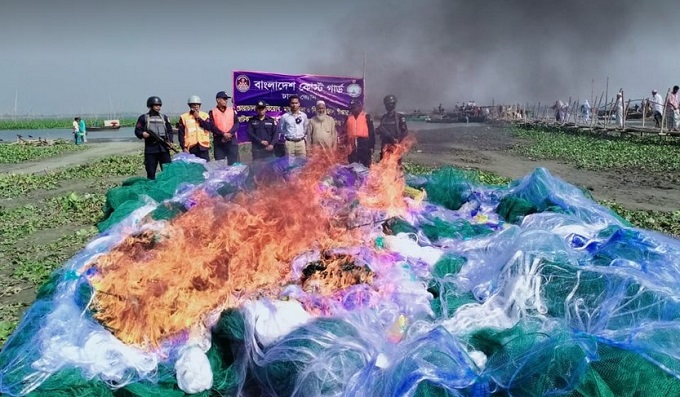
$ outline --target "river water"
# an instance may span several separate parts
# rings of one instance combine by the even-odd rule
[[[13,142],[17,140],[17,135],[21,135],[25,139],[38,139],[39,137],[45,139],[58,139],[73,140],[73,135],[70,129],[36,129],[32,130],[0,130],[0,139],[3,142]],[[88,132],[88,141],[125,141],[136,140],[133,127],[124,127],[117,130],[112,130],[92,131]],[[459,128],[466,126],[480,126],[476,123],[459,123],[451,124],[429,123],[413,121],[408,122],[409,129],[416,131],[421,130],[425,130],[446,129],[455,126]],[[378,123],[376,122],[376,128]]]
[[[58,139],[73,140],[73,134],[71,129],[36,129],[32,130],[0,130],[0,139],[4,142],[13,142],[17,140],[17,135],[21,135],[25,139],[38,139],[39,137],[45,139]],[[133,140],[137,139],[134,133],[134,127],[124,127],[117,130],[110,130],[94,131],[88,132],[88,141],[118,141]]]

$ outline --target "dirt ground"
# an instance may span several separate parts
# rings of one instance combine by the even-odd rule
[[[460,167],[479,169],[515,179],[525,176],[538,167],[545,167],[553,174],[575,185],[587,188],[596,199],[604,199],[616,201],[628,209],[638,209],[672,211],[680,208],[680,186],[667,184],[658,174],[632,171],[593,171],[578,169],[574,166],[560,161],[539,161],[521,157],[508,151],[514,146],[527,143],[513,137],[509,129],[485,124],[452,124],[440,129],[424,130],[415,132],[417,143],[406,158],[425,165],[437,165],[450,164]]]
[[[580,169],[565,162],[527,159],[510,152],[514,146],[527,143],[512,136],[509,129],[487,124],[451,124],[438,128],[416,131],[415,135],[417,142],[407,157],[410,160],[427,165],[437,165],[450,164],[460,167],[480,169],[515,179],[520,178],[530,173],[537,167],[545,167],[554,175],[558,176],[575,185],[589,189],[595,198],[613,200],[630,209],[644,209],[671,211],[680,208],[680,186],[670,184],[657,174],[630,170],[625,172],[615,171],[592,171]],[[143,148],[138,140],[133,141],[105,141],[89,143],[88,150],[51,158],[18,164],[3,165],[0,169],[0,173],[32,173],[85,163],[98,158],[114,155],[134,154]],[[250,159],[249,150],[242,150],[242,161],[248,163]]]
[[[84,164],[90,161],[114,155],[122,155],[133,154],[139,152],[143,149],[143,145],[138,141],[103,141],[101,142],[91,142],[87,144],[89,146],[87,150],[65,154],[64,155],[15,164],[7,164],[0,166],[0,174],[7,173],[21,174],[34,173],[52,170],[59,168]]]

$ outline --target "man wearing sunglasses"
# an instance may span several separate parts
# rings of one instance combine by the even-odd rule
[[[306,135],[307,127],[309,122],[307,116],[300,108],[300,98],[296,95],[291,95],[289,101],[290,111],[281,116],[279,123],[279,131],[281,136],[284,140],[286,155],[293,157],[306,157],[307,153],[306,148]]]

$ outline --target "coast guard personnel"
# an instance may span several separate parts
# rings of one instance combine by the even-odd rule
[[[187,102],[190,109],[191,110],[181,115],[178,128],[178,137],[179,143],[183,151],[204,159],[210,162],[209,148],[210,150],[210,131],[212,127],[208,114],[200,110],[201,106],[201,99],[197,96],[193,95],[189,97]]]
[[[263,101],[259,101],[256,105],[256,109],[257,115],[252,117],[248,121],[248,134],[251,141],[252,155],[253,161],[264,160],[269,159],[274,157],[274,146],[278,139],[278,135],[276,123],[274,119],[266,114],[267,103]]]
[[[228,165],[232,165],[240,161],[239,154],[238,140],[236,134],[239,127],[239,122],[238,117],[233,108],[227,106],[227,99],[231,98],[223,91],[221,91],[216,94],[216,107],[209,111],[209,118],[212,125],[212,130],[214,137],[214,156],[215,160],[221,160],[227,157]]]
[[[350,113],[347,117],[344,124],[344,129],[350,151],[348,158],[348,163],[358,162],[369,168],[370,166],[375,143],[375,132],[372,119],[369,114],[364,112],[362,103],[358,100],[353,100],[350,105]]]
[[[172,143],[173,139],[172,133],[173,131],[168,117],[160,113],[162,102],[160,98],[156,96],[152,96],[147,99],[147,106],[150,110],[138,118],[134,131],[136,136],[140,139],[144,139],[145,144],[144,157],[144,163],[148,179],[155,180],[156,171],[159,163],[162,171],[163,164],[170,163],[171,160],[168,146]]]
[[[384,105],[387,113],[382,116],[380,120],[380,124],[375,133],[381,137],[381,147],[380,160],[382,160],[386,151],[392,151],[396,145],[403,141],[408,133],[405,116],[401,113],[395,111],[397,100],[396,96],[392,95],[387,95],[384,99]]]

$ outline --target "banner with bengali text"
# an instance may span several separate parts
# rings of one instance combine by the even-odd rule
[[[363,78],[303,74],[305,75],[294,75],[245,71],[233,71],[233,98],[234,108],[239,116],[240,126],[238,133],[239,142],[245,142],[249,140],[247,133],[247,120],[256,114],[255,107],[256,103],[261,100],[268,104],[267,114],[272,117],[277,118],[287,110],[290,95],[299,95],[301,104],[301,110],[311,118],[315,115],[315,105],[318,100],[323,100],[327,107],[327,113],[335,119],[338,125],[342,122],[349,112],[350,101],[354,99],[364,100],[364,82]]]

